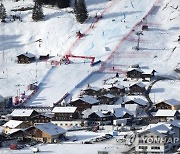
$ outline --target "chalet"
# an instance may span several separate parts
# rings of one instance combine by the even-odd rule
[[[53,108],[52,113],[54,113],[54,116],[52,120],[55,121],[67,121],[77,119],[79,118],[79,114],[77,110],[77,107],[72,107],[68,106],[66,107],[55,107]]]
[[[99,96],[104,94],[105,92],[106,94],[106,89],[102,89],[97,87],[88,87],[87,89],[83,90],[83,95],[95,96]]]
[[[140,69],[143,71],[141,75],[142,80],[143,79],[150,78],[150,80],[153,76],[154,77],[156,71],[152,69]]]
[[[110,94],[108,94],[100,96],[96,99],[100,101],[98,102],[101,104],[113,105],[115,102],[116,100],[117,102],[117,99],[114,95]]]
[[[162,100],[158,102],[154,105],[157,109],[162,109],[175,110],[179,110],[180,108],[180,101],[179,101],[175,99],[170,99],[166,100]]]
[[[180,121],[178,120],[172,120],[174,121],[170,121],[166,123],[171,125],[170,126],[174,129],[172,130],[176,133],[173,135],[176,135],[174,136],[180,138]],[[180,143],[180,140],[179,141]]]
[[[132,79],[137,78],[141,78],[143,71],[139,68],[128,68],[127,72],[126,73],[127,78],[131,78]]]
[[[31,125],[33,125],[37,123],[47,123],[51,121],[53,117],[53,115],[50,115],[41,113],[41,114],[36,115],[31,117],[29,121],[27,122]]]
[[[11,114],[13,120],[28,121],[26,122],[30,121],[31,118],[35,116],[39,115],[39,113],[32,109],[15,109]]]
[[[149,103],[145,100],[141,98],[128,96],[129,97],[126,97],[125,101],[124,99],[124,104],[136,104],[143,108],[145,108],[148,104]]]
[[[170,150],[172,147],[174,142],[173,139],[173,134],[175,133],[170,126],[171,125],[163,124],[156,124],[155,126],[151,125],[150,125],[144,130],[142,130],[138,131],[138,142],[136,147],[135,148],[136,153],[163,153],[170,152]]]
[[[70,105],[77,107],[77,109],[80,113],[81,112],[86,109],[90,108],[94,105],[98,105],[99,103],[100,102],[96,99],[90,96],[83,96],[85,97],[74,99],[76,100],[72,100],[70,103]]]
[[[15,139],[13,140],[23,141],[26,137],[26,132],[25,134],[24,130],[20,129],[13,129],[9,131],[7,135],[6,133],[7,138],[12,140]]]
[[[29,137],[34,139],[38,141],[40,141],[46,143],[54,143],[59,141],[65,137],[66,130],[54,124],[50,123],[46,123],[42,124],[38,124],[28,129],[27,132],[30,134]]]
[[[109,93],[118,97],[121,95],[124,95],[125,93],[125,87],[121,85],[116,85],[109,88]]]
[[[146,91],[146,87],[145,89],[146,84],[145,86],[142,82],[138,82],[138,83],[133,84],[129,86],[129,93],[132,94],[144,94]]]
[[[95,122],[99,124],[112,124],[113,120],[122,119],[130,119],[128,120],[132,119],[133,115],[131,112],[124,108],[118,108],[111,106],[109,109],[107,106],[106,110],[101,109],[94,111],[93,112],[90,108],[91,112],[89,114],[87,119],[88,119],[90,123],[94,123]],[[86,112],[85,114],[87,114]]]
[[[125,105],[121,107],[123,107],[130,111],[133,115],[135,117],[142,116],[143,115],[145,111],[144,112],[144,108],[143,108],[137,104],[123,104]]]
[[[27,53],[26,51],[26,53],[18,55],[17,58],[18,59],[18,63],[24,63],[22,64],[26,63],[30,63],[34,61],[35,61],[35,55],[31,53]]]
[[[170,121],[169,120],[168,125],[169,123],[175,133],[174,134],[174,138],[178,139],[176,143],[175,144],[175,145],[179,145],[180,143],[180,121],[178,120],[172,120],[174,121]]]
[[[3,127],[3,131],[5,134],[9,134],[11,130],[12,131],[14,130],[17,129],[15,130],[20,129],[24,129],[29,127],[31,126],[27,123],[22,121],[15,120],[11,120],[9,121],[2,126]]]
[[[116,108],[113,110],[114,120],[117,119],[118,119],[131,118],[129,119],[133,118],[133,114],[128,110],[125,108]]]
[[[45,114],[41,114],[36,111],[32,109],[15,109],[11,114],[11,118],[14,120],[18,120],[26,122],[31,125],[34,125],[34,123],[46,123],[51,121],[52,117],[52,116]]]
[[[91,122],[95,122],[101,125],[102,124],[111,124],[113,119],[113,115],[111,111],[104,110],[102,111],[96,111],[92,113],[88,116],[88,120]]]
[[[179,119],[180,117],[179,111],[174,110],[160,109],[156,112],[155,116],[156,120],[156,121],[161,122],[167,122],[167,121]]]

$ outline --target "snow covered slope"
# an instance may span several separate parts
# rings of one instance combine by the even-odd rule
[[[0,67],[2,71],[0,73],[0,95],[7,96],[11,95],[15,96],[20,92],[27,91],[27,85],[36,81],[41,82],[39,91],[27,105],[36,105],[51,106],[61,98],[65,93],[74,89],[77,84],[93,71],[97,70],[98,66],[90,68],[89,63],[84,63],[84,60],[76,60],[72,58],[74,64],[52,67],[50,62],[40,62],[29,64],[16,64],[15,61],[18,54],[26,52],[32,52],[37,56],[44,54],[50,54],[50,56],[56,56],[53,59],[59,60],[61,56],[67,53],[83,56],[95,56],[96,60],[100,60],[105,61],[104,68],[105,71],[112,69],[113,65],[117,69],[125,71],[132,64],[139,64],[144,67],[148,67],[156,70],[159,74],[163,74],[178,77],[180,76],[173,71],[177,66],[180,59],[179,51],[180,49],[177,40],[180,33],[180,18],[179,1],[175,0],[132,0],[114,0],[110,1],[106,0],[86,0],[88,10],[90,17],[85,24],[81,24],[77,23],[71,8],[60,10],[56,8],[52,8],[44,7],[45,21],[33,22],[31,18],[31,11],[12,12],[11,9],[16,7],[25,5],[32,6],[33,2],[20,1],[15,3],[11,1],[5,0],[3,3],[7,9],[7,13],[9,16],[14,14],[18,15],[22,18],[22,22],[18,21],[5,23],[0,23]],[[148,12],[151,13],[146,17],[149,28],[149,31],[144,31],[140,39],[140,50],[136,51],[134,48],[137,44],[138,36],[135,34],[141,30],[141,26],[136,26]],[[86,35],[80,40],[76,38],[76,32],[79,30]],[[103,18],[96,23],[94,17],[96,13],[103,14]],[[38,42],[37,39],[42,39],[42,42]],[[154,5],[153,10],[149,11]],[[134,31],[131,30],[134,26]],[[123,38],[129,34],[125,39]]]

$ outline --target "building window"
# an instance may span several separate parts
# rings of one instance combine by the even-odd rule
[[[152,146],[151,149],[159,150],[161,148],[158,146]]]
[[[146,147],[148,146],[139,146],[139,149],[143,149],[143,150],[148,148]]]

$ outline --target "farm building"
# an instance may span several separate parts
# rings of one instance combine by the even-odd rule
[[[30,63],[35,61],[35,55],[31,53],[27,53],[26,51],[26,53],[18,55],[17,57],[18,61],[17,59],[18,63],[25,64]]]
[[[38,141],[40,141],[46,143],[53,143],[64,138],[66,131],[66,130],[52,123],[46,123],[42,124],[38,124],[28,129],[27,128],[27,132],[31,135],[29,137],[34,139]]]
[[[67,121],[71,120],[80,118],[79,117],[79,114],[77,110],[77,107],[54,107],[52,111],[53,114],[54,112],[54,115],[53,120],[56,121],[64,121],[69,120]]]
[[[143,71],[139,68],[129,68],[126,73],[127,78],[132,78],[130,79],[135,78],[141,78]]]
[[[139,82],[134,84],[133,84],[129,86],[129,93],[132,94],[144,94],[146,91],[145,85],[141,82]]]
[[[117,101],[117,99],[114,95],[110,94],[108,94],[100,96],[96,99],[99,100],[100,104],[114,105],[113,104]]]
[[[77,107],[77,110],[81,112],[86,109],[90,108],[94,105],[98,105],[99,103],[99,101],[97,99],[90,96],[85,96],[82,98],[78,98],[74,100],[73,99],[70,103],[70,105]]]
[[[154,105],[157,109],[163,109],[176,110],[180,109],[180,101],[179,101],[175,99],[169,99],[167,100],[162,100],[158,102]]]
[[[121,85],[115,85],[109,88],[109,93],[116,96],[124,95],[125,93],[125,87]]]

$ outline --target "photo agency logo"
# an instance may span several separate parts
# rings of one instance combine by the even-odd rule
[[[140,143],[155,144],[173,144],[171,143],[175,144],[173,143],[178,143],[180,139],[177,137],[166,137],[152,136],[138,136],[138,142]]]

